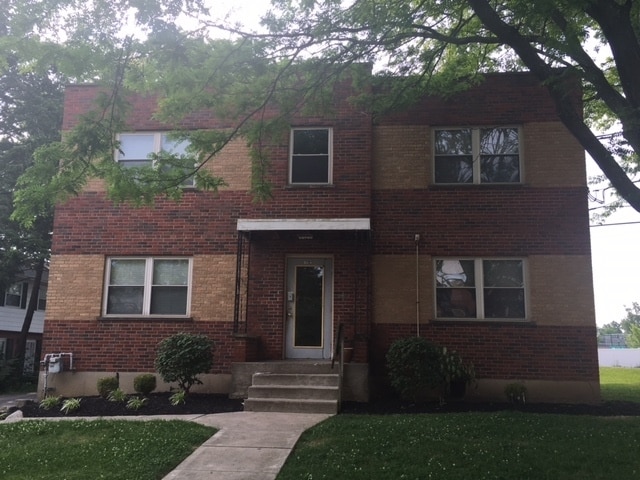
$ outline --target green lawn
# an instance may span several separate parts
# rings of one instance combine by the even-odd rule
[[[640,478],[640,464],[637,453],[640,448],[640,417],[603,417],[530,414],[514,411],[492,413],[478,413],[372,416],[344,415],[333,417],[305,433],[279,475],[277,480],[363,479],[387,480],[412,479],[468,480],[495,479],[567,480],[624,479]],[[640,369],[602,368],[601,374],[603,400],[624,400],[640,402]]]
[[[176,421],[150,421],[146,422],[105,420],[87,421],[74,420],[56,421],[31,420],[0,425],[0,477],[4,480],[84,480],[91,479],[128,480],[144,480],[161,479],[174,468],[198,446],[215,433],[215,429],[190,422]]]
[[[630,401],[640,403],[640,370],[639,368],[601,367],[600,371],[601,395],[604,400],[619,400]]]
[[[532,414],[510,412],[373,416],[343,415],[333,417],[305,433],[279,475],[277,480],[324,479],[366,480],[431,479],[450,480],[515,479],[548,480],[631,479],[640,478],[640,464],[637,453],[640,448],[640,418],[615,418],[580,416]]]
[[[640,478],[640,465],[636,452],[640,450],[640,417],[601,417],[529,414],[515,411],[508,412],[377,416],[341,415],[334,417],[304,433],[277,480],[338,480],[461,479],[556,480],[625,479]],[[0,425],[0,476],[3,480],[78,479],[161,479],[197,447],[214,433],[213,429],[189,422],[171,421],[132,422],[128,421],[54,421],[32,420]],[[623,400],[640,402],[640,369],[602,368],[600,372],[603,400]]]

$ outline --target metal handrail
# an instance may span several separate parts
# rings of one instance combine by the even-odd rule
[[[337,355],[339,359],[339,369],[338,373],[339,377],[339,386],[338,407],[338,411],[340,411],[341,407],[342,387],[343,383],[344,365],[344,330],[342,322],[338,327],[338,331],[334,351],[332,355],[331,367],[333,370],[334,366],[336,357]]]
[[[337,356],[340,360],[340,370],[342,374],[343,361],[344,351],[344,330],[342,322],[338,328],[338,334],[337,332],[336,342],[332,356],[331,368],[333,369],[335,362]]]

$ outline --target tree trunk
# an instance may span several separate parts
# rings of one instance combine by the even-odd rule
[[[26,345],[29,331],[31,327],[33,316],[37,308],[40,288],[45,265],[45,259],[43,258],[38,261],[35,267],[35,275],[33,284],[22,327],[19,338],[14,347],[14,357],[19,359],[19,366],[16,370],[16,376],[22,376],[26,350]]]
[[[576,112],[567,98],[563,85],[556,72],[540,58],[535,48],[513,27],[503,21],[487,0],[466,0],[482,22],[502,43],[510,46],[534,75],[544,84],[546,84],[556,105],[561,121],[592,157],[622,198],[628,202],[631,207],[640,212],[640,190],[616,161],[612,154],[602,144],[585,123],[580,112]],[[613,110],[625,124],[625,117],[618,108]],[[626,140],[633,140],[636,136],[630,134]],[[625,127],[625,138],[628,133]],[[636,148],[636,153],[640,153]]]

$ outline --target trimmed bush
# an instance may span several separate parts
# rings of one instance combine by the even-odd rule
[[[194,384],[202,384],[197,375],[208,372],[213,364],[213,342],[205,335],[181,332],[165,339],[159,343],[155,363],[155,367],[165,382],[177,382],[180,389],[187,393]]]
[[[416,401],[430,389],[443,386],[447,379],[442,368],[442,349],[423,338],[417,336],[398,340],[393,343],[386,355],[387,366],[391,384],[403,400]]]
[[[156,376],[152,374],[142,374],[135,377],[133,383],[134,390],[138,393],[146,396],[155,390],[157,385]]]
[[[116,377],[102,377],[97,382],[97,388],[99,395],[105,399],[109,397],[110,393],[119,388],[119,379]]]

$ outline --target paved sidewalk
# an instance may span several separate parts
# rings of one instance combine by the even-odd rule
[[[37,401],[37,392],[30,392],[32,393],[10,394],[4,394],[0,395],[0,413],[8,410],[13,407],[19,407],[23,405],[26,401]]]
[[[303,431],[332,416],[324,414],[302,414],[247,412],[228,413],[203,416],[192,420],[202,424],[219,428],[218,432],[200,447],[167,476],[163,480],[274,480]]]
[[[198,448],[162,480],[274,480],[303,432],[331,416],[327,414],[303,414],[248,412],[233,412],[207,415],[174,415],[113,417],[119,420],[178,420],[191,421],[217,428],[218,432]],[[0,395],[0,407],[16,404],[34,394],[10,396]],[[95,420],[102,417],[56,417],[50,419],[61,421],[78,419]],[[22,420],[21,412],[15,412],[14,417],[5,420],[9,422]]]

